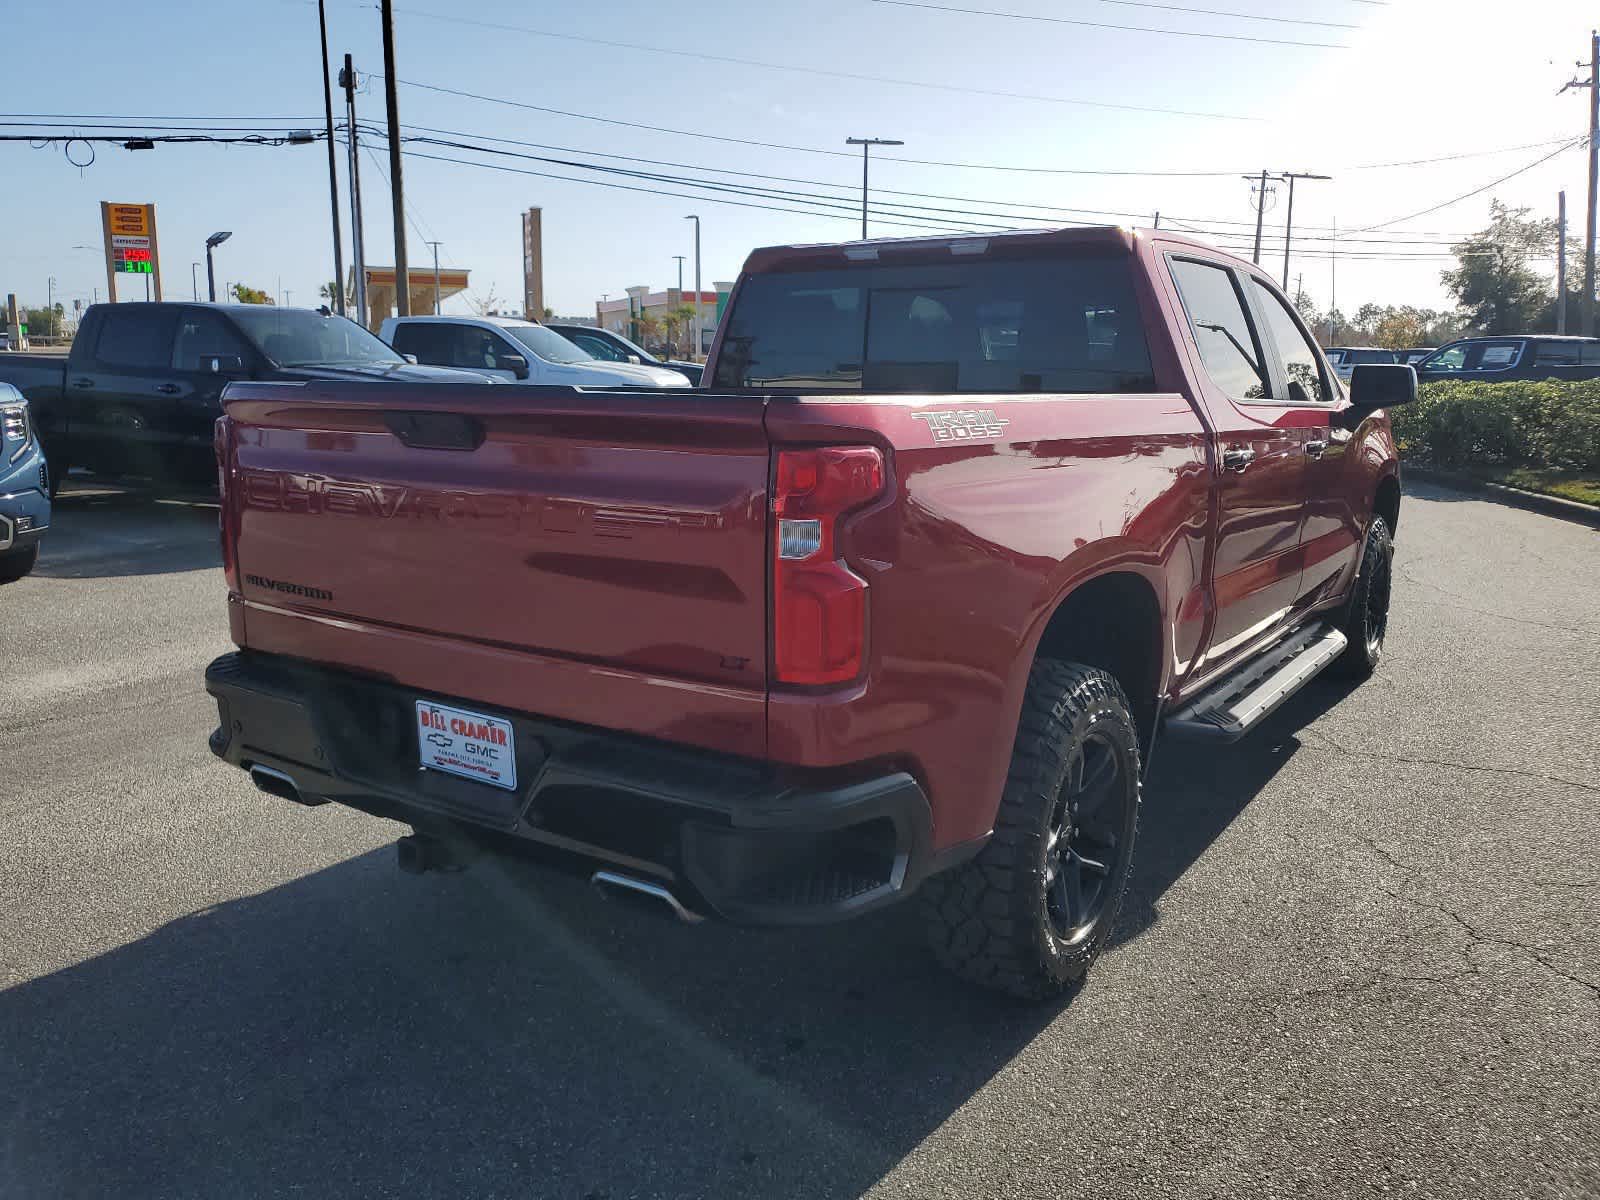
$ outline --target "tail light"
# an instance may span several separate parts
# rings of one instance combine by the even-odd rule
[[[882,494],[885,474],[883,454],[873,447],[829,447],[778,452],[773,504],[777,527],[774,553],[773,652],[775,681],[788,684],[819,685],[847,682],[860,674],[864,655],[867,583],[844,565],[835,542],[842,516]]]
[[[215,420],[213,442],[218,471],[219,507],[219,535],[222,565],[227,588],[231,592],[239,592],[239,575],[237,559],[238,509],[230,479],[230,472],[233,453],[233,433],[230,419],[224,416]]]

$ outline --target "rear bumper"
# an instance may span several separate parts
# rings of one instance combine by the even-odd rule
[[[206,688],[218,701],[219,724],[209,740],[213,753],[238,767],[267,769],[267,781],[289,779],[303,802],[333,801],[432,831],[448,828],[476,833],[489,845],[527,844],[551,847],[667,887],[697,911],[745,924],[807,924],[843,919],[889,904],[909,894],[929,872],[957,863],[977,846],[934,855],[929,805],[918,783],[906,772],[875,770],[818,774],[499,709],[455,697],[425,695],[373,678],[247,651],[225,655],[207,668]],[[501,717],[513,724],[519,788],[512,792],[419,767],[414,701],[434,700]]]

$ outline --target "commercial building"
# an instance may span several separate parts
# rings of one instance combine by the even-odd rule
[[[666,333],[664,317],[686,306],[695,307],[695,292],[691,289],[669,288],[656,292],[643,285],[626,288],[623,296],[596,301],[595,324],[627,337],[651,349],[658,345],[668,345],[671,340]],[[708,350],[733,286],[732,282],[716,282],[713,290],[701,290],[700,295],[701,344],[697,351],[689,347],[690,335],[687,328],[675,339],[677,344],[671,347],[674,354],[691,354],[696,358],[702,358]],[[651,318],[659,325],[659,332],[650,331]]]

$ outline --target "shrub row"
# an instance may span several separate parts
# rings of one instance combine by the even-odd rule
[[[1393,428],[1407,458],[1443,467],[1467,467],[1476,465],[1544,467],[1574,470],[1600,470],[1600,379],[1579,381],[1506,382],[1444,381],[1424,385],[1415,404],[1391,409]]]

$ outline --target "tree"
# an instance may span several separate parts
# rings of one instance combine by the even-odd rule
[[[1492,200],[1490,225],[1451,249],[1457,258],[1457,267],[1443,271],[1440,279],[1455,296],[1463,316],[1474,331],[1486,334],[1520,333],[1536,329],[1552,310],[1552,284],[1529,264],[1554,252],[1559,235],[1556,220],[1531,218],[1529,207],[1513,208]]]
[[[549,322],[555,318],[555,310],[550,306],[545,306],[542,310],[542,319]]]
[[[56,302],[53,307],[41,306],[34,308],[20,308],[19,313],[20,322],[27,326],[30,337],[39,338],[53,336],[61,332],[64,324],[64,305],[60,302]]]
[[[241,283],[232,285],[232,294],[239,304],[272,305],[274,301],[271,295],[263,289],[257,289]]]
[[[478,316],[496,315],[502,302],[491,285],[487,292],[480,297],[476,292],[471,295],[470,302],[472,307]]]
[[[659,340],[663,330],[663,319],[654,313],[642,312],[634,318],[639,340],[648,347],[651,342]]]
[[[339,286],[336,281],[330,281],[319,286],[319,297],[331,304],[335,302],[339,294]]]

